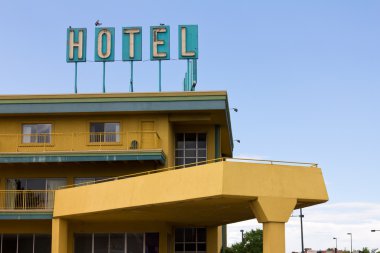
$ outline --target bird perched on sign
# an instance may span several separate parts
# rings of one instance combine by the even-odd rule
[[[95,26],[99,26],[103,24],[99,22],[101,21],[97,20],[96,19]]]

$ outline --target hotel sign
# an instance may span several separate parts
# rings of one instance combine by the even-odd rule
[[[115,61],[115,27],[95,27],[95,43],[94,58],[96,62],[110,62]],[[124,61],[142,61],[142,27],[124,27],[121,29],[122,41],[122,55],[121,59]],[[150,27],[150,60],[170,60],[170,26],[154,26]],[[198,59],[198,25],[180,25],[178,28],[178,59]],[[87,28],[67,28],[67,45],[66,62],[86,62],[87,38]]]

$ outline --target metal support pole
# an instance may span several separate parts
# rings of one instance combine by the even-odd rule
[[[130,64],[131,70],[130,85],[130,92],[133,92],[133,61],[131,61]]]
[[[161,60],[159,60],[159,92],[161,92]]]
[[[304,245],[303,230],[303,217],[304,217],[302,213],[302,208],[300,208],[300,216],[301,232],[301,243],[302,251],[300,252],[304,253]]]
[[[105,64],[106,64],[104,60],[103,62],[103,93],[107,92],[106,91],[105,84]]]
[[[189,78],[190,76],[189,85],[190,86],[189,89],[191,91],[193,91],[193,60],[190,60],[190,73]]]
[[[77,62],[75,62],[75,84],[74,91],[75,89],[75,94],[77,94]]]
[[[348,233],[346,234],[350,236],[351,248],[350,252],[352,253],[352,233]]]
[[[187,74],[186,79],[187,77],[187,82],[186,91],[189,91],[190,89],[191,84],[190,83],[190,59],[187,59]]]

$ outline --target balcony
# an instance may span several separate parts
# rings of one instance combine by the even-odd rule
[[[35,220],[33,219],[42,220],[48,220],[52,219],[52,215],[54,206],[55,191],[51,190],[0,190],[0,220]]]
[[[161,139],[156,131],[149,131],[139,132],[81,132],[65,133],[31,134],[0,134],[0,163],[29,162],[69,162],[92,161],[115,161],[138,160],[155,160],[163,163],[165,159],[162,149]]]
[[[55,190],[0,190],[0,212],[7,211],[52,211],[54,206],[54,200]]]

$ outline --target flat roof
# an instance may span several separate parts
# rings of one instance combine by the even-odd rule
[[[30,95],[6,95],[0,96],[0,114],[11,114],[50,113],[72,113],[117,112],[175,111],[192,110],[226,110],[228,106],[227,103],[227,93],[224,91],[216,91],[214,92],[165,92],[143,93],[116,93],[94,94],[64,94]]]

